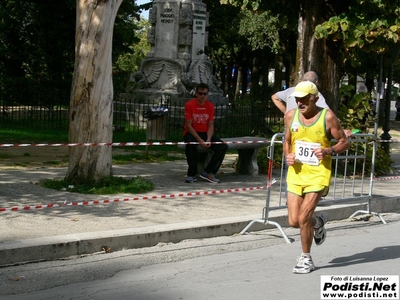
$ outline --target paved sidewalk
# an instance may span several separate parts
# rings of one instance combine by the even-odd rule
[[[55,178],[64,178],[67,168],[35,168],[24,170],[10,170],[0,171],[0,208],[18,207],[100,200],[129,199],[120,203],[81,206],[70,206],[0,212],[0,265],[85,254],[108,250],[115,251],[128,248],[151,246],[161,242],[175,242],[191,238],[201,238],[237,234],[253,220],[262,218],[266,200],[266,190],[267,180],[266,176],[237,175],[231,166],[235,159],[236,155],[227,155],[218,176],[221,180],[221,184],[213,184],[200,180],[192,184],[184,183],[187,166],[184,160],[172,162],[125,165],[114,165],[114,176],[130,177],[140,175],[152,181],[155,186],[154,191],[141,195],[106,195],[102,196],[84,195],[42,188],[36,184],[40,179]],[[392,155],[394,172],[391,180],[375,181],[373,185],[373,205],[371,210],[379,213],[400,211],[400,195],[398,187],[400,182],[400,143],[392,143]],[[326,204],[318,206],[317,211],[328,211],[330,221],[347,218],[356,211],[365,208],[365,204]],[[283,227],[287,226],[286,209],[282,208],[270,211],[268,220],[277,222]],[[257,230],[270,228],[263,224],[256,223],[249,230]],[[270,207],[279,207],[278,198],[272,194]],[[277,189],[279,182],[272,186],[271,192]],[[185,196],[162,197],[171,194]],[[144,201],[143,196],[154,196]],[[132,200],[137,196],[140,200]],[[238,188],[239,192],[231,191]],[[218,192],[211,193],[212,189]]]
[[[236,175],[231,165],[236,155],[229,155],[224,162],[228,167],[222,167],[219,176],[221,184],[213,184],[200,180],[192,184],[184,183],[186,168],[186,161],[114,166],[114,176],[135,176],[139,174],[152,181],[156,185],[154,190],[146,196],[158,196],[145,201],[142,195],[116,195],[102,196],[84,195],[61,191],[46,189],[34,184],[39,180],[47,178],[62,178],[66,172],[66,168],[44,168],[2,171],[0,177],[1,190],[0,195],[0,207],[29,206],[98,200],[128,198],[127,202],[82,206],[70,206],[40,209],[9,211],[0,213],[0,225],[3,229],[0,233],[0,261],[2,265],[24,261],[47,259],[97,252],[107,249],[114,251],[122,249],[149,246],[162,242],[176,242],[190,238],[202,238],[239,233],[250,221],[262,218],[262,213],[266,200],[266,190],[258,187],[265,187],[267,183],[267,176]],[[380,212],[400,210],[400,201],[398,197],[398,180],[376,181],[373,190],[379,205],[376,209]],[[359,209],[365,209],[365,205],[345,205],[322,205],[317,210],[328,210],[330,220],[346,218]],[[270,211],[269,219],[278,222],[282,227],[286,226],[286,208]],[[258,230],[268,228],[263,224],[255,224],[249,230]],[[182,197],[163,198],[162,195],[180,194],[186,195]],[[278,206],[277,198],[272,196],[270,206]],[[189,192],[198,192],[198,195],[188,196]],[[215,189],[217,194],[204,194]],[[240,192],[229,192],[230,189],[240,189]],[[139,196],[139,200],[132,199]]]

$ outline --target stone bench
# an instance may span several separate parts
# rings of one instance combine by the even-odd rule
[[[256,137],[235,137],[231,138],[220,138],[223,142],[227,143],[228,149],[236,149],[238,152],[238,160],[235,166],[236,173],[241,174],[253,175],[258,175],[259,168],[257,162],[257,157],[260,148],[268,146],[270,144],[268,140],[264,138]],[[198,170],[199,172],[205,168],[206,162],[208,162],[212,154],[212,150],[198,146]],[[177,147],[184,150],[186,145],[180,143]]]

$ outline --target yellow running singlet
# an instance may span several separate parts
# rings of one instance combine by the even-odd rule
[[[298,185],[323,185],[329,187],[331,178],[332,159],[330,155],[326,157],[320,162],[312,152],[313,148],[327,148],[331,146],[331,140],[327,137],[326,126],[326,117],[327,109],[323,109],[320,113],[316,121],[312,124],[307,126],[301,123],[298,109],[296,109],[290,126],[291,134],[292,151],[294,151],[296,156],[294,165],[288,168],[287,182]]]

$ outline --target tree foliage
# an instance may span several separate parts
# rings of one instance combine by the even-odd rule
[[[16,103],[30,105],[44,105],[50,107],[56,103],[68,104],[74,65],[74,47],[76,16],[76,0],[26,0],[22,1],[14,0],[1,0],[0,5],[0,95],[4,95],[2,105]],[[123,0],[115,20],[113,40],[113,53],[112,57],[114,66],[119,57],[131,52],[141,50],[132,48],[139,40],[136,35],[138,28],[139,8],[133,0]],[[126,78],[116,78],[115,84],[118,85],[122,80],[125,84],[130,75]]]
[[[260,1],[262,0],[221,0],[219,1],[223,4],[230,4],[234,6],[238,6],[242,8],[243,9],[251,8],[253,10],[258,10],[262,2]]]
[[[265,11],[261,13],[254,13],[248,10],[242,11],[240,22],[239,34],[246,37],[253,51],[254,50],[266,48],[270,48],[272,52],[277,53],[281,50],[281,41],[279,37],[279,30],[282,29],[282,30],[287,28],[286,24],[281,24],[280,19],[280,15],[274,15],[269,11]]]
[[[400,9],[397,0],[352,0],[349,2],[340,2],[332,0],[325,1],[319,0],[316,5],[326,5],[327,10],[314,18],[321,20],[315,27],[315,37],[326,42],[330,51],[339,51],[341,54],[342,73],[367,72],[372,73],[376,76],[378,72],[377,66],[378,54],[386,53],[392,49],[399,40],[400,30]],[[221,3],[228,4],[239,7],[243,10],[253,10],[262,11],[268,9],[275,10],[274,6],[283,6],[288,12],[300,5],[311,4],[305,0],[293,2],[283,0],[271,2],[265,2],[257,0],[220,0]],[[309,10],[303,10],[303,13],[307,14]]]
[[[4,0],[0,2],[0,99],[2,107],[15,104],[26,105],[42,105],[51,108],[54,103],[64,104],[68,103],[69,90],[71,86],[71,75],[73,70],[74,50],[74,33],[75,19],[74,0],[55,1],[47,0],[40,1],[28,0],[24,1]]]
[[[236,86],[238,78],[238,74],[237,70],[248,64],[248,54],[251,53],[251,49],[246,42],[246,39],[238,34],[240,23],[240,9],[232,6],[222,6],[218,1],[212,0],[206,0],[202,1],[207,5],[207,10],[210,14],[209,19],[209,33],[208,46],[205,51],[213,63],[217,73],[217,77],[221,80],[223,91],[230,96],[228,97],[232,100],[237,92]],[[236,72],[232,72],[233,68]]]
[[[1,36],[0,53],[0,67],[6,76],[24,76],[38,80],[43,80],[51,78],[65,78],[71,74],[73,67],[74,31],[75,21],[74,0],[56,1],[47,0],[39,1],[28,0],[24,1],[5,0],[1,2],[0,11],[0,32]],[[59,63],[66,61],[70,63]]]
[[[142,18],[138,19],[140,20],[134,19],[132,21],[134,25],[134,35],[137,39],[137,42],[128,45],[129,50],[119,55],[113,67],[113,71],[114,77],[117,81],[115,85],[117,91],[123,91],[126,89],[131,74],[139,70],[142,61],[150,50],[150,45],[147,41],[147,32],[150,26],[149,22]]]
[[[349,62],[354,67],[360,66],[363,61],[360,58],[360,52],[368,55],[369,60],[378,54],[389,52],[395,43],[399,43],[400,27],[400,9],[398,5],[398,1],[368,0],[354,0],[338,15],[333,16],[328,20],[315,28],[315,34],[316,38],[329,40],[333,42],[337,45],[340,45],[343,53],[343,63]],[[368,60],[363,62],[367,64]]]
[[[210,58],[220,73],[219,77],[223,83],[224,92],[230,95],[231,102],[233,97],[240,98],[258,99],[266,102],[272,92],[268,80],[269,69],[274,68],[281,69],[284,64],[288,71],[293,64],[296,53],[295,45],[296,37],[296,14],[291,8],[283,7],[272,2],[260,2],[259,10],[255,11],[250,5],[242,9],[241,5],[223,5],[224,1],[206,0],[204,1],[210,14],[209,41],[208,51]],[[251,78],[251,86],[250,95],[246,92],[248,85],[247,78],[249,69]]]

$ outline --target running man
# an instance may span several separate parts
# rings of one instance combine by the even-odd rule
[[[288,218],[290,226],[300,229],[302,253],[292,272],[303,274],[313,271],[315,267],[310,254],[313,237],[316,245],[320,245],[325,241],[326,235],[325,225],[327,220],[326,213],[313,218],[313,214],[320,199],[328,193],[331,179],[332,155],[346,151],[349,147],[349,141],[336,116],[330,109],[322,108],[317,106],[318,96],[318,90],[315,84],[309,81],[303,81],[296,86],[292,95],[296,100],[297,108],[285,113],[285,135],[283,148],[287,163],[289,167],[287,176],[288,204]],[[337,143],[332,147],[330,139],[336,139]]]

